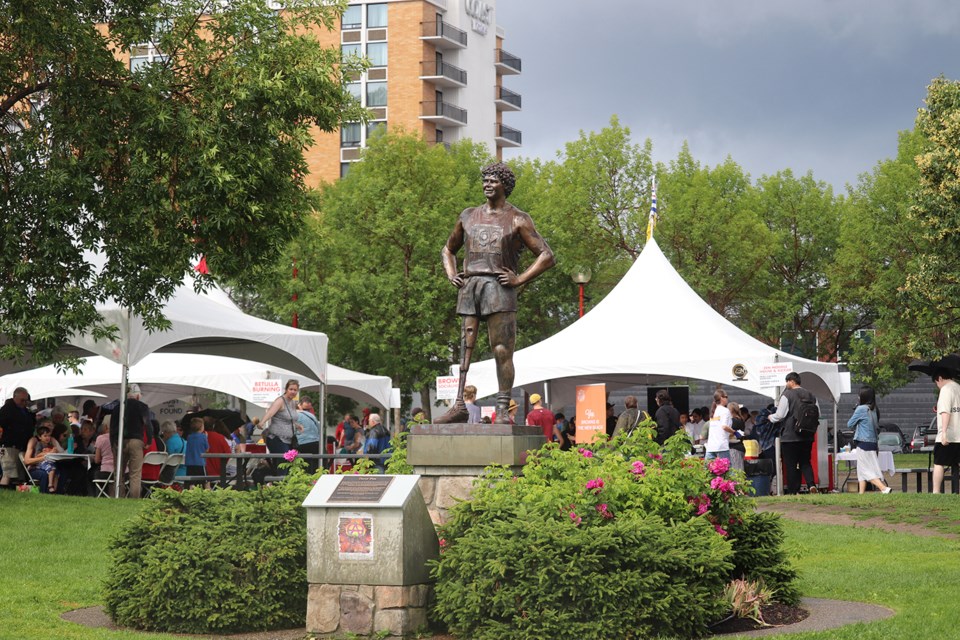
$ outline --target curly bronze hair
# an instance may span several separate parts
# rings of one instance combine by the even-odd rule
[[[497,162],[484,167],[481,172],[482,176],[490,175],[496,177],[503,185],[505,190],[505,194],[508,198],[515,187],[516,181],[516,177],[512,170],[504,162]]]

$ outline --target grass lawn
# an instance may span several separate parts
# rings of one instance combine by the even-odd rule
[[[0,640],[78,640],[83,639],[128,640],[136,638],[173,639],[180,636],[89,629],[58,618],[65,610],[101,604],[99,587],[110,565],[106,544],[121,522],[138,511],[138,502],[25,494],[0,490],[0,538],[6,547],[0,557],[0,573],[3,577],[0,605]],[[814,639],[866,640],[958,637],[955,614],[957,592],[952,587],[960,573],[960,541],[838,525],[814,525],[786,520],[787,548],[801,574],[801,591],[806,596],[870,602],[890,607],[898,613],[892,619],[825,632],[793,635],[797,640]],[[768,499],[772,501],[797,501],[870,517],[921,523],[951,533],[960,533],[960,501],[953,495],[901,494],[897,495],[826,495]]]

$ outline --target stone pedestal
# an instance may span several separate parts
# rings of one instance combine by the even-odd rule
[[[541,428],[521,425],[470,424],[413,425],[407,440],[407,460],[420,477],[420,489],[434,523],[441,524],[446,521],[448,510],[459,500],[468,499],[471,494],[473,481],[482,474],[485,467],[493,464],[506,465],[515,474],[521,473],[528,451],[537,449],[546,443]]]
[[[427,605],[432,593],[427,562],[439,556],[439,540],[419,488],[418,476],[345,475],[321,477],[303,504],[307,509],[307,576],[309,585],[307,609],[307,630],[322,637],[342,637],[348,634],[363,636],[384,632],[387,638],[410,638],[427,626]]]

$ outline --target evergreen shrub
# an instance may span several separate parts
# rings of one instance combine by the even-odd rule
[[[212,491],[196,488],[181,493],[170,489],[155,491],[140,514],[128,523],[111,542],[113,565],[104,586],[105,609],[117,624],[135,629],[181,633],[229,633],[298,627],[304,624],[306,612],[306,514],[301,505],[315,478],[302,473],[302,459],[293,460],[290,477],[285,481],[250,492]]]
[[[434,615],[458,636],[481,640],[529,638],[598,639],[701,636],[730,612],[723,588],[740,573],[752,574],[754,558],[737,546],[771,530],[767,518],[752,519],[753,503],[743,491],[744,475],[729,470],[729,462],[684,458],[690,444],[682,433],[670,439],[662,451],[651,438],[655,424],[647,421],[630,436],[562,452],[554,443],[530,453],[523,477],[513,477],[505,467],[490,467],[476,483],[472,499],[454,506],[449,522],[441,528],[441,555],[432,568],[437,582]],[[767,569],[763,578],[789,595],[792,576],[787,569]],[[785,565],[785,559],[766,547],[765,557]],[[744,522],[750,522],[749,535],[743,532]]]

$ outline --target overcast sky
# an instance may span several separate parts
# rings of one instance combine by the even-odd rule
[[[808,172],[840,189],[896,151],[897,131],[912,128],[930,80],[940,74],[960,80],[960,0],[603,0],[498,0],[496,21],[505,31],[504,48],[522,59],[523,75],[504,77],[504,86],[522,95],[523,111],[504,114],[504,123],[522,131],[523,147],[504,152],[507,159],[518,156],[551,159],[582,131],[599,131],[616,113],[638,143],[651,138],[656,161],[670,162],[686,139],[696,160],[713,166],[729,155],[755,179],[788,167],[799,175]]]

